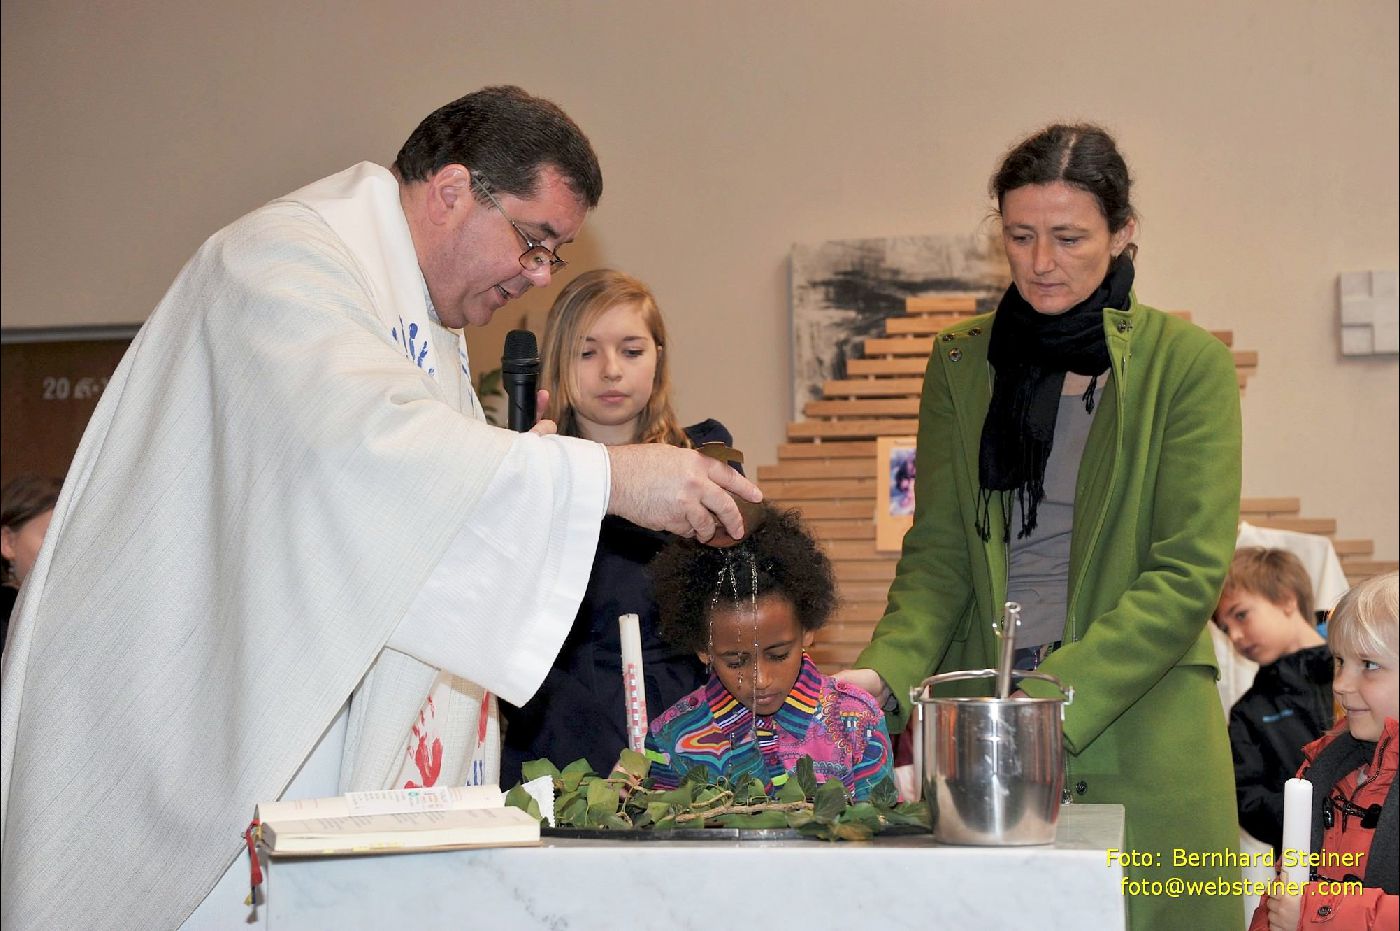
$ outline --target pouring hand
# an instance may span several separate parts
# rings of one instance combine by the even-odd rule
[[[879,705],[883,706],[890,696],[891,691],[882,678],[875,670],[866,668],[858,668],[844,670],[836,673],[833,678],[856,686],[871,694]]]
[[[746,532],[740,512],[731,493],[756,503],[762,500],[762,492],[753,484],[727,465],[697,452],[660,443],[607,446],[611,464],[611,492],[608,511],[641,526],[708,541],[721,529],[735,540],[742,538]]]

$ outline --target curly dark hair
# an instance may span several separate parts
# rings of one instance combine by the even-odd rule
[[[828,557],[804,525],[798,512],[764,504],[765,521],[735,546],[720,549],[690,540],[674,540],[665,546],[650,566],[660,613],[660,634],[677,649],[700,653],[709,649],[709,613],[717,598],[720,604],[746,603],[756,589],[756,596],[777,593],[791,602],[803,631],[813,631],[826,624],[837,603],[833,570]]]

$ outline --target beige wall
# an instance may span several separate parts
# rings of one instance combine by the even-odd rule
[[[688,2],[521,3],[517,0],[367,2],[314,5],[262,0],[217,4],[44,2],[3,5],[3,326],[140,322],[204,236],[261,202],[363,158],[387,163],[418,119],[435,106],[485,83],[515,82],[560,102],[590,134],[604,163],[608,192],[571,256],[571,272],[606,262],[652,282],[670,319],[682,417],[721,417],[755,464],[772,462],[790,416],[787,258],[793,241],[976,230],[989,212],[984,186],[997,156],[1017,135],[1053,118],[1094,118],[1115,130],[1136,174],[1143,229],[1138,293],[1151,304],[1192,310],[1201,324],[1236,331],[1236,346],[1262,353],[1245,398],[1245,494],[1301,496],[1305,515],[1338,517],[1341,537],[1375,537],[1381,559],[1397,555],[1397,358],[1341,359],[1334,284],[1338,271],[1397,267],[1397,12],[1394,0],[1180,0],[1167,4],[1003,2]],[[472,340],[479,361],[493,366],[504,332],[526,312],[538,328],[552,292],[531,297]]]

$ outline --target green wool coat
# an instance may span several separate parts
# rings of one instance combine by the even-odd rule
[[[1241,473],[1240,398],[1232,354],[1216,337],[1185,321],[1137,303],[1135,296],[1128,309],[1103,312],[1112,368],[1091,426],[1077,478],[1064,644],[1038,667],[1074,689],[1074,700],[1065,708],[1066,786],[1074,802],[1123,804],[1126,809],[1125,849],[1147,857],[1153,866],[1124,868],[1130,880],[1240,880],[1238,868],[1177,868],[1173,854],[1217,856],[1238,848],[1232,762],[1225,721],[1214,682],[1218,672],[1206,625],[1216,605],[1238,531]],[[975,529],[980,434],[990,401],[993,373],[986,357],[995,314],[972,318],[940,334],[926,370],[918,435],[915,521],[906,536],[884,616],[855,665],[879,672],[900,702],[889,731],[902,730],[910,712],[910,689],[935,672],[996,667],[999,650],[991,624],[1001,613],[1007,590],[1007,546],[1001,539],[1002,502],[994,495],[990,516],[992,539],[985,543]],[[1149,889],[1126,895],[1130,927],[1139,929],[1227,928],[1240,926],[1243,910],[1238,895],[1199,894],[1176,897]],[[951,685],[938,694],[991,694],[989,679]],[[1022,688],[1034,697],[1059,696],[1051,684],[1026,679]]]

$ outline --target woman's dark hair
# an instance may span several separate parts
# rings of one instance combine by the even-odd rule
[[[61,488],[61,481],[49,477],[27,474],[18,476],[7,483],[0,490],[0,526],[16,531],[31,520],[53,509],[57,502]],[[6,579],[11,578],[12,568],[10,560],[0,557],[3,563],[3,572]]]
[[[554,166],[572,191],[591,209],[596,206],[602,194],[602,176],[596,155],[582,130],[556,105],[514,86],[493,86],[468,94],[434,111],[419,124],[401,148],[394,163],[395,173],[405,182],[424,181],[445,165],[462,164],[475,174],[479,172],[492,191],[527,199],[536,192],[541,167]],[[474,189],[474,197],[485,204],[485,195]]]
[[[660,613],[660,635],[676,648],[697,653],[709,650],[709,613],[716,605],[748,605],[750,598],[778,593],[792,604],[801,627],[807,631],[818,629],[828,620],[836,605],[835,581],[831,563],[795,510],[781,510],[764,504],[765,521],[735,546],[722,549],[687,540],[675,540],[665,547],[650,566]]]
[[[1086,191],[1095,198],[1112,234],[1116,233],[1135,217],[1135,212],[1130,200],[1131,179],[1126,164],[1113,139],[1103,128],[1092,124],[1052,124],[1020,142],[1010,150],[991,179],[989,190],[1001,210],[1005,194],[1026,185],[1042,185],[1060,181]]]

